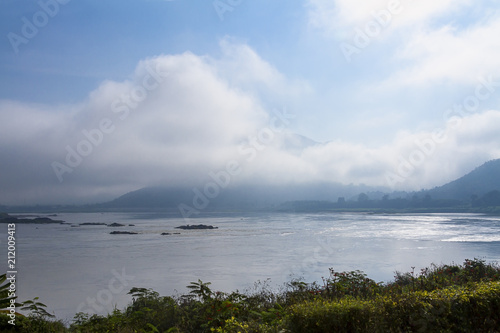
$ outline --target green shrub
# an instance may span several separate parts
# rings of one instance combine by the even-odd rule
[[[498,266],[475,259],[465,261],[463,265],[432,265],[418,273],[396,273],[394,281],[388,284],[376,283],[360,271],[340,272],[330,269],[330,276],[321,284],[292,281],[279,291],[272,291],[267,281],[256,283],[254,291],[226,293],[211,291],[210,284],[199,281],[189,284],[190,294],[172,297],[162,297],[154,290],[143,288],[132,288],[129,293],[134,299],[124,310],[117,309],[105,316],[77,313],[73,322],[68,329],[59,321],[54,321],[45,310],[45,305],[34,299],[23,304],[29,315],[16,317],[16,327],[8,324],[9,317],[0,314],[0,332],[63,332],[86,333],[94,332],[143,333],[165,332],[169,333],[228,332],[255,333],[331,332],[495,332],[500,329],[500,270]]]
[[[291,306],[289,315],[287,319],[287,326],[290,331],[299,333],[330,332],[369,332],[370,327],[374,326],[370,323],[376,318],[372,318],[374,315],[371,302],[347,297],[339,300],[333,301],[318,299]]]
[[[491,264],[486,264],[484,260],[475,258],[474,260],[466,259],[463,265],[442,265],[438,266],[433,264],[429,267],[422,269],[418,277],[413,273],[404,273],[396,272],[395,278],[394,282],[388,284],[385,289],[392,293],[399,292],[403,292],[421,290],[430,291],[451,286],[462,286],[472,282],[489,281],[500,281],[500,269],[497,265]]]
[[[43,317],[35,316],[17,316],[15,320],[15,325],[12,325],[7,321],[12,320],[6,315],[0,313],[0,332],[10,333],[11,332],[34,333],[60,333],[67,332],[67,328],[65,326],[62,321],[56,321],[48,319]]]
[[[358,270],[347,272],[337,272],[330,268],[330,276],[328,279],[324,279],[325,286],[322,294],[327,297],[339,299],[346,296],[361,297],[367,297],[375,295],[380,292],[380,285],[375,282],[374,280],[367,278],[366,274]]]
[[[430,292],[424,291],[418,291],[401,294],[378,296],[368,300],[346,297],[342,299],[330,301],[319,298],[313,301],[308,301],[291,307],[287,319],[287,328],[292,332],[328,332],[332,331],[343,332],[490,332],[498,330],[500,326],[500,282],[479,282],[470,284],[466,287],[451,287]]]

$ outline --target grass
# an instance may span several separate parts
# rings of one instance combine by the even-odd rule
[[[17,318],[15,327],[7,323],[8,316],[0,315],[0,332],[122,332],[220,332],[383,332],[500,332],[500,268],[493,264],[486,264],[482,259],[466,260],[462,265],[433,265],[418,272],[396,272],[393,281],[384,284],[375,282],[360,271],[340,272],[330,269],[329,276],[320,283],[307,283],[300,281],[290,281],[279,291],[273,291],[266,282],[257,284],[253,291],[225,293],[210,290],[210,284],[199,281],[189,284],[190,294],[175,297],[161,296],[151,289],[131,288],[132,302],[123,310],[115,309],[113,313],[103,316],[78,313],[69,327],[59,321],[49,318],[40,307],[35,307],[30,315]]]

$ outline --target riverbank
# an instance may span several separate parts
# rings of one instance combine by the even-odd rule
[[[500,268],[495,264],[486,264],[482,259],[467,260],[461,265],[433,265],[418,272],[396,272],[393,282],[377,283],[360,271],[340,272],[330,269],[329,276],[319,283],[310,284],[300,281],[290,281],[279,291],[271,290],[266,283],[257,283],[251,291],[226,293],[213,291],[208,283],[199,280],[189,285],[190,294],[165,297],[150,289],[134,288],[130,290],[133,300],[124,310],[116,309],[113,313],[103,316],[78,313],[68,328],[63,322],[52,320],[42,312],[43,306],[33,309],[28,317],[16,317],[16,327],[9,326],[7,316],[0,315],[0,329],[4,332],[116,332],[331,332],[382,332],[461,331],[490,332],[500,327]]]

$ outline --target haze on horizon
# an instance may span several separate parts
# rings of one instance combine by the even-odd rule
[[[457,178],[489,160],[500,158],[500,5],[497,0],[485,1],[336,0],[254,1],[235,0],[197,1],[171,0],[99,1],[41,0],[36,2],[7,0],[0,5],[0,151],[0,205],[95,203],[110,200],[126,192],[148,186],[196,186],[209,180],[211,174],[226,170],[234,171],[230,186],[250,184],[297,184],[331,182],[377,186],[395,190],[416,190],[438,186]]]

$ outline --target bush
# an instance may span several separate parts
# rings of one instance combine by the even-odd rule
[[[55,321],[45,318],[37,316],[17,316],[15,320],[15,325],[12,325],[7,321],[12,320],[6,315],[0,313],[0,332],[11,333],[9,332],[44,333],[60,333],[67,332],[67,329],[64,324],[60,321]]]
[[[326,297],[338,299],[346,296],[361,297],[367,297],[375,295],[380,292],[380,285],[373,280],[369,279],[364,273],[358,270],[347,272],[336,272],[330,267],[330,276],[328,279],[324,279],[325,286],[323,292]]]
[[[287,321],[287,328],[292,332],[302,333],[327,332],[370,332],[370,327],[374,327],[370,323],[374,314],[371,303],[370,302],[352,298],[346,298],[336,301],[330,301],[319,298],[315,300],[306,302],[292,306]]]
[[[292,332],[414,332],[489,332],[496,331],[500,325],[500,282],[479,282],[471,284],[467,287],[451,287],[430,292],[424,291],[418,291],[390,296],[380,295],[369,300],[362,300],[358,298],[344,298],[338,301],[329,301],[322,299],[317,299],[292,306],[287,321],[287,328]]]
[[[434,264],[427,268],[422,269],[419,276],[415,276],[414,272],[410,273],[404,273],[396,272],[395,278],[394,282],[390,283],[386,286],[386,290],[388,289],[393,293],[397,291],[402,292],[421,290],[430,291],[451,286],[462,286],[472,282],[491,281],[500,281],[500,269],[497,265],[491,264],[486,264],[484,260],[475,258],[474,260],[466,259],[463,265],[442,265],[438,266]]]
[[[182,333],[213,332],[225,333],[340,332],[496,332],[500,326],[500,270],[498,266],[475,259],[465,261],[463,265],[432,265],[418,273],[396,273],[394,281],[388,284],[376,283],[360,271],[340,272],[330,269],[330,276],[323,280],[323,285],[292,280],[281,291],[272,291],[267,280],[257,283],[253,291],[227,293],[211,291],[210,284],[199,281],[189,284],[190,294],[173,297],[162,297],[151,289],[131,288],[132,302],[123,310],[114,309],[113,313],[103,316],[78,313],[68,329],[59,321],[53,321],[45,310],[45,305],[35,299],[24,303],[24,309],[31,312],[29,316],[17,316],[15,328],[9,324],[7,315],[0,315],[0,332],[68,332],[81,333],[100,332],[137,333],[173,332]]]

